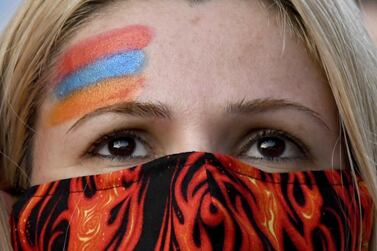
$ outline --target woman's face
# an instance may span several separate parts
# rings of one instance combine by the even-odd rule
[[[201,4],[191,4],[186,1],[125,1],[104,11],[85,26],[81,28],[65,47],[55,69],[50,69],[55,75],[48,87],[49,92],[39,111],[36,136],[34,141],[32,185],[63,178],[108,172],[142,163],[167,154],[189,151],[219,152],[230,155],[270,172],[283,172],[331,168],[341,168],[343,162],[339,141],[339,127],[336,106],[324,75],[305,50],[303,43],[283,29],[277,22],[276,14],[256,1],[205,1]]]

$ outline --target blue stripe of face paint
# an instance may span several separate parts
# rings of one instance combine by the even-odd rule
[[[63,98],[69,95],[73,92],[98,83],[98,82],[109,78],[118,77],[135,74],[141,70],[143,66],[145,58],[145,53],[141,50],[134,50],[126,52],[113,55],[99,60],[78,71],[64,78],[62,82],[56,87],[55,91],[55,95],[59,98]]]

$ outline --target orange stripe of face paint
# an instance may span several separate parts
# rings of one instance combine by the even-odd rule
[[[109,79],[99,83],[97,85],[86,88],[73,94],[66,99],[58,103],[51,112],[49,119],[49,125],[52,126],[65,122],[79,116],[81,116],[103,107],[110,106],[122,102],[133,100],[140,91],[145,79],[139,75],[134,77],[124,77]]]
[[[102,58],[108,55],[131,50],[142,49],[149,44],[153,36],[151,29],[142,25],[133,25],[128,27],[113,30],[88,39],[78,43],[72,47],[65,53],[63,55],[61,63],[58,67],[57,77],[59,79],[87,65],[100,58]],[[54,81],[55,83],[60,81]]]

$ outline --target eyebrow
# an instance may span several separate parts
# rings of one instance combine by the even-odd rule
[[[330,127],[327,124],[321,117],[320,114],[307,107],[295,102],[289,101],[285,99],[280,99],[267,98],[263,99],[256,99],[252,101],[246,101],[244,99],[236,103],[227,105],[225,109],[227,113],[236,114],[243,114],[258,113],[270,111],[274,111],[284,109],[291,109],[300,111],[310,116],[323,127],[330,131],[331,131]]]
[[[330,127],[326,123],[317,112],[314,111],[309,108],[298,103],[282,99],[264,98],[266,99],[257,99],[250,101],[245,101],[245,99],[235,103],[229,104],[225,106],[225,112],[229,114],[233,114],[246,115],[254,113],[269,112],[284,109],[291,109],[303,112],[313,118],[319,124],[326,129],[331,131]],[[137,102],[126,102],[98,109],[82,117],[69,129],[67,133],[72,131],[80,125],[91,118],[107,113],[115,113],[144,118],[167,119],[172,119],[172,113],[168,106],[161,103]]]
[[[114,105],[98,109],[93,112],[87,114],[82,117],[69,129],[67,133],[72,131],[80,125],[91,118],[107,113],[114,113],[144,118],[167,119],[171,119],[172,115],[170,109],[165,105],[160,103],[154,104],[155,103],[132,102],[127,102],[123,103],[117,104]]]

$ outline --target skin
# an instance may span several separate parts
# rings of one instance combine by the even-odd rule
[[[365,14],[365,21],[367,28],[370,33],[371,37],[376,44],[377,44],[377,3],[367,3],[369,4],[365,4],[363,7]]]
[[[65,178],[108,172],[146,162],[167,154],[190,151],[218,152],[236,157],[266,171],[279,172],[313,170],[345,167],[338,141],[339,129],[336,106],[324,74],[308,54],[302,42],[288,32],[284,33],[272,10],[268,11],[257,1],[209,1],[196,5],[191,5],[186,1],[134,1],[119,3],[104,10],[78,31],[69,43],[63,48],[63,52],[83,41],[99,34],[135,24],[148,26],[153,30],[154,36],[150,44],[144,49],[147,56],[147,64],[143,70],[145,81],[141,91],[133,98],[126,98],[116,103],[124,110],[130,111],[130,102],[158,104],[170,112],[164,116],[154,116],[136,111],[131,104],[133,115],[113,111],[103,106],[102,112],[89,113],[52,126],[48,123],[51,112],[58,102],[51,88],[39,111],[34,143],[32,185]],[[113,131],[132,129],[145,141],[146,157],[126,160],[112,159],[89,155],[88,151],[93,143],[100,141],[102,135],[108,135]],[[284,159],[261,159],[256,147],[242,151],[248,143],[262,129],[278,130],[286,133],[285,144],[290,150]],[[99,148],[101,153],[106,153],[106,142]],[[307,154],[303,154],[302,144],[307,145]],[[302,143],[287,139],[293,137]]]

